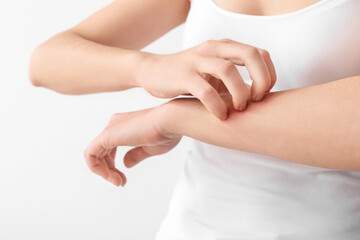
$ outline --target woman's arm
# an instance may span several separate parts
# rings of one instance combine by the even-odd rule
[[[225,92],[221,95],[231,109],[228,120],[222,121],[210,114],[199,100],[192,98],[177,98],[158,107],[132,112],[114,114],[105,129],[92,141],[84,152],[84,156],[90,169],[97,174],[116,185],[123,185],[127,182],[125,175],[115,167],[114,160],[117,146],[134,146],[124,155],[124,163],[126,167],[132,167],[143,160],[152,156],[166,153],[176,146],[180,139],[184,135],[212,144],[228,148],[267,155],[294,162],[326,168],[360,171],[360,77],[356,76],[311,87],[268,93],[262,102],[250,102],[246,111],[238,112],[233,109],[231,95]]]
[[[30,72],[30,80],[33,85],[46,87],[55,91],[68,94],[81,94],[99,92],[124,90],[136,86],[135,80],[138,67],[147,54],[136,50],[141,49],[162,35],[185,21],[190,5],[188,0],[118,0],[97,12],[73,28],[58,34],[36,48],[31,57]]]
[[[222,121],[210,115],[196,99],[175,99],[161,106],[162,110],[159,126],[166,135],[185,135],[207,143],[233,149],[262,154],[299,163],[327,168],[347,170],[360,170],[360,77],[357,76],[319,85],[298,89],[270,93],[260,102],[251,102],[245,112],[230,111],[228,120]]]
[[[217,87],[211,84],[211,76],[224,83],[234,99],[234,108],[245,110],[248,98],[258,101],[262,100],[265,92],[269,92],[276,82],[276,72],[269,53],[265,50],[229,39],[209,40],[195,46],[176,53],[161,55],[136,50],[145,46],[174,27],[184,22],[190,7],[189,0],[136,0],[132,1],[118,0],[99,11],[73,28],[56,35],[36,49],[32,54],[30,68],[30,80],[33,85],[45,87],[61,93],[70,94],[80,94],[115,91],[119,91],[134,87],[142,87],[155,97],[170,98],[183,94],[191,94],[199,99],[209,111],[221,119],[226,119],[228,112],[226,105],[219,96]],[[250,91],[235,66],[240,65],[246,66],[253,81]]]

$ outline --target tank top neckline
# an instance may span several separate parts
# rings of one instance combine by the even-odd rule
[[[192,2],[195,1],[201,1],[208,2],[208,3],[213,9],[219,13],[230,17],[239,18],[245,18],[257,20],[264,20],[277,19],[290,17],[300,15],[305,13],[311,11],[318,9],[323,6],[324,6],[328,3],[329,3],[334,0],[321,0],[315,3],[303,8],[287,13],[272,15],[256,15],[239,13],[231,11],[221,7],[213,0],[192,0]]]

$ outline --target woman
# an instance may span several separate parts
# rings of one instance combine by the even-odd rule
[[[80,94],[110,91],[119,91],[133,87],[142,87],[155,97],[170,98],[185,94],[196,98],[177,98],[155,108],[132,112],[114,114],[103,132],[92,141],[83,154],[91,170],[116,185],[126,185],[126,176],[113,166],[117,145],[135,146],[124,157],[125,167],[131,167],[151,156],[166,153],[176,146],[184,134],[194,139],[166,217],[155,239],[220,239],[224,240],[257,239],[359,239],[360,233],[360,84],[360,0],[261,0],[257,1],[237,0],[158,0],[125,1],[118,0],[106,7],[74,27],[55,36],[37,48],[32,55],[30,77],[33,84],[69,94]],[[184,50],[174,54],[158,55],[138,50],[185,21]]]

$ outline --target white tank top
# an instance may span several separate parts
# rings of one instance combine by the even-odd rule
[[[360,172],[334,170],[309,166],[262,155],[224,148],[192,140],[193,142],[169,207],[167,216],[163,221],[157,235],[156,240],[273,240],[277,239],[292,240],[360,240]],[[186,21],[183,45],[184,49],[197,45],[209,39],[228,38],[268,50],[275,65],[278,79],[273,91],[309,86],[360,74],[360,0],[323,0],[310,6],[291,13],[272,16],[260,16],[241,14],[223,9],[212,0],[192,0],[191,8]],[[237,67],[247,83],[251,84],[248,72],[244,67]]]

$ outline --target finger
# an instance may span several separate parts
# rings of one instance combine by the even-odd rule
[[[120,185],[124,186],[126,184],[127,180],[126,176],[125,175],[125,174],[118,170],[115,166],[115,159],[117,148],[113,148],[115,149],[112,149],[109,155],[111,159],[110,164],[111,165],[107,164],[112,168],[112,170],[116,172],[120,175],[122,180],[122,184]]]
[[[109,169],[109,172],[108,181],[112,182],[113,184],[117,186],[122,185],[122,186],[124,185],[124,181],[122,177],[123,176],[125,175],[119,173],[121,172],[117,169],[116,168],[114,162],[114,158],[112,158],[110,154],[109,154],[105,156],[105,161]],[[115,147],[114,149],[116,149]]]
[[[271,84],[268,90],[267,91],[268,93],[272,89],[276,82],[277,78],[275,67],[271,58],[270,53],[266,50],[261,48],[257,48],[259,51],[269,71],[271,78]],[[218,41],[226,43],[235,43],[239,44],[239,42],[237,42],[231,39],[225,39],[227,38],[223,39],[218,40]],[[240,61],[238,65],[244,65],[242,61]]]
[[[124,173],[123,173],[117,169],[116,168],[114,169],[113,170],[118,173],[121,177],[122,178],[122,182],[121,185],[124,186],[126,185],[127,181],[127,179]]]
[[[195,97],[199,99],[207,109],[210,112],[218,118],[222,120],[223,120],[227,119],[228,115],[228,111],[227,107],[225,103],[221,98],[217,91],[207,82],[199,75],[196,79],[193,79],[193,81],[191,85],[189,85],[187,90]]]
[[[212,47],[211,51],[209,51],[210,56],[213,57],[226,59],[231,61],[238,65],[245,65],[253,82],[251,92],[251,99],[255,101],[261,100],[265,94],[265,91],[270,88],[271,82],[271,77],[268,68],[260,54],[259,50],[255,47],[237,42],[234,41],[230,42],[216,41],[212,41]],[[208,46],[211,46],[209,43]]]
[[[212,76],[208,79],[208,83],[215,88],[215,89],[219,94],[222,98],[225,95],[231,95],[228,90],[223,81],[222,80],[217,78],[213,76]],[[231,107],[232,109],[232,106]]]
[[[277,78],[275,67],[271,58],[269,52],[263,49],[258,48],[261,55],[269,71],[271,78],[271,84],[267,91],[265,92],[270,92],[271,88],[272,89],[276,82]]]
[[[144,146],[140,146],[132,149],[127,152],[124,157],[124,165],[128,168],[130,168],[134,166],[145,159],[151,156],[153,156],[153,154],[152,154],[147,151],[146,150]]]
[[[108,179],[109,175],[109,171],[106,165],[103,161],[103,159],[100,159],[98,158],[94,155],[87,155],[85,158],[88,166],[92,172],[104,178],[104,179]]]
[[[249,98],[249,93],[245,83],[235,65],[230,61],[219,58],[203,58],[198,64],[198,70],[200,74],[206,73],[210,74],[216,78],[221,79],[230,93],[233,99],[234,108],[237,110],[243,110],[246,108],[247,102]]]
[[[114,164],[115,164],[115,160],[117,149],[117,147],[116,147],[112,149],[109,154],[112,160],[112,164],[111,167],[115,167]]]
[[[112,174],[111,178],[113,183],[118,186],[120,185],[124,186],[126,182],[126,178],[124,174],[116,168],[115,163],[115,159],[117,148],[118,147],[116,147],[109,151],[109,153],[105,156],[105,160],[109,168],[111,174]]]
[[[104,149],[99,142],[99,136],[92,141],[84,152],[84,156],[87,164],[91,171],[96,174],[106,179],[109,177],[109,170],[106,163],[105,162],[104,157],[107,153],[108,150]]]

